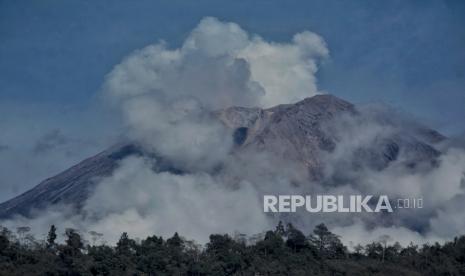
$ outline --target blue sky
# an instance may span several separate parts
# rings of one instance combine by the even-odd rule
[[[51,173],[57,172],[111,141],[113,118],[101,110],[98,92],[106,74],[128,54],[134,50],[163,39],[172,47],[177,47],[204,16],[213,16],[225,21],[233,21],[251,33],[256,33],[270,41],[289,41],[293,34],[305,30],[318,33],[326,40],[331,57],[323,63],[317,75],[320,89],[356,103],[383,102],[410,113],[443,132],[450,135],[463,133],[465,114],[465,1],[226,1],[68,1],[54,0],[14,1],[0,0],[0,125],[4,132],[0,137],[0,155],[8,149],[34,148],[40,140],[52,133],[74,138],[59,164],[51,163],[39,168],[24,160],[15,165],[38,172],[24,176],[20,173],[11,183],[24,182],[25,187]],[[16,184],[11,184],[11,193],[22,189]],[[96,142],[89,142],[93,136],[106,137]],[[86,150],[80,150],[86,142]]]
[[[39,0],[35,1],[0,1],[0,100],[5,101],[87,106],[92,101],[102,82],[104,75],[127,54],[134,50],[164,38],[173,47],[177,46],[203,16],[215,16],[222,20],[236,22],[248,31],[259,34],[267,39],[277,41],[288,40],[294,33],[307,29],[318,33],[327,41],[332,57],[322,67],[318,76],[320,88],[354,102],[383,101],[427,119],[447,131],[464,131],[461,122],[465,115],[465,5],[463,1],[223,1],[63,1]]]

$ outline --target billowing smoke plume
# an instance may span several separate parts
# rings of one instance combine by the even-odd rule
[[[208,167],[225,158],[231,145],[231,135],[216,121],[209,118],[210,111],[231,106],[253,106],[268,107],[278,104],[295,102],[318,93],[315,76],[318,60],[328,55],[328,51],[323,40],[316,33],[304,32],[295,35],[291,43],[276,43],[268,42],[256,35],[250,35],[234,23],[223,23],[214,18],[204,18],[188,36],[181,47],[177,49],[170,49],[163,42],[148,46],[131,54],[109,74],[104,86],[107,98],[120,106],[124,118],[129,127],[131,136],[163,155],[182,163],[186,166],[199,166]]]
[[[346,242],[362,243],[385,234],[392,236],[392,242],[396,240],[406,244],[411,241],[420,243],[444,240],[465,233],[463,229],[464,216],[458,210],[464,207],[463,202],[465,190],[465,151],[462,146],[449,144],[447,139],[435,132],[429,131],[411,119],[384,107],[376,106],[359,107],[360,116],[338,116],[324,127],[337,139],[335,150],[321,154],[324,165],[324,189],[331,194],[354,194],[389,195],[391,199],[422,198],[424,204],[422,209],[397,209],[394,213],[387,215],[338,216],[337,221],[326,216],[328,223],[334,226],[334,231],[341,235]]]

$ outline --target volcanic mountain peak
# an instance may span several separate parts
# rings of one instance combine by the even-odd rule
[[[350,103],[335,96],[328,94],[321,94],[308,98],[294,104],[287,104],[279,105],[266,110],[273,112],[278,112],[286,110],[291,110],[298,111],[315,115],[328,114],[337,113],[343,111],[355,111],[354,105]]]
[[[308,170],[308,175],[316,181],[322,178],[324,162],[321,158],[321,153],[332,153],[340,141],[339,137],[326,129],[326,125],[338,120],[340,116],[359,117],[364,116],[350,103],[331,95],[318,95],[293,104],[285,104],[266,109],[238,107],[232,107],[216,111],[213,113],[233,134],[235,142],[234,152],[238,154],[245,152],[268,152],[286,160],[291,161]],[[93,157],[89,158],[53,177],[45,180],[30,190],[0,205],[0,219],[18,215],[31,216],[33,212],[54,204],[68,204],[79,207],[92,191],[99,179],[111,175],[118,166],[120,160],[132,155],[143,155],[157,158],[157,171],[167,171],[179,173],[175,165],[162,157],[150,153],[133,143],[123,143],[114,146]],[[440,141],[444,137],[432,129],[422,128],[416,134],[401,128],[399,131],[388,137],[375,138],[372,143],[356,149],[353,158],[347,161],[357,166],[364,165],[380,170],[387,166],[402,154],[408,155],[407,165],[412,166],[425,161],[430,164],[440,153],[428,141]]]
[[[329,151],[335,148],[335,138],[324,131],[322,125],[340,115],[353,115],[357,114],[355,107],[350,103],[331,95],[317,95],[293,104],[285,104],[266,109],[253,108],[233,107],[218,111],[214,114],[228,127],[235,130],[234,136],[236,144],[240,145],[239,151],[250,149],[269,152],[293,161],[303,164],[309,169],[309,173],[315,177],[322,172],[318,152],[323,149]]]
[[[278,120],[284,116],[318,119],[323,118],[329,118],[337,114],[348,112],[354,114],[356,113],[354,105],[335,96],[327,94],[321,94],[303,100],[294,104],[284,104],[266,109],[239,107],[231,107],[214,112],[215,114],[225,125],[231,128],[244,127],[250,127],[258,120],[274,118],[274,120]]]

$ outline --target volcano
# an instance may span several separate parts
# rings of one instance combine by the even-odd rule
[[[285,104],[266,109],[239,107],[231,107],[213,112],[213,116],[220,121],[230,130],[234,140],[233,154],[252,150],[258,152],[268,152],[299,164],[307,170],[309,176],[314,182],[324,179],[324,162],[321,158],[322,153],[331,153],[339,146],[340,136],[328,130],[327,126],[344,118],[363,118],[364,114],[353,104],[331,95],[318,95],[293,104]],[[121,142],[85,160],[55,176],[46,179],[33,188],[18,196],[0,204],[0,218],[4,219],[19,215],[31,218],[39,211],[51,206],[61,204],[73,206],[78,210],[89,196],[101,179],[111,175],[121,160],[130,156],[146,156],[150,158],[157,158],[157,165],[153,170],[183,173],[183,169],[177,167],[175,163],[146,150],[139,144],[132,142]],[[384,114],[379,114],[377,124],[388,126],[395,126],[397,130],[385,137],[380,137],[371,143],[357,149],[354,159],[349,161],[355,166],[369,166],[376,170],[382,170],[401,157],[407,167],[414,168],[423,163],[433,167],[441,153],[437,146],[446,138],[434,130],[414,124],[401,125]]]

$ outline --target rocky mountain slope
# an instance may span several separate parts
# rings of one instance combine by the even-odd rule
[[[328,131],[327,126],[344,117],[357,117],[364,116],[354,105],[331,95],[318,95],[293,104],[279,105],[268,109],[232,107],[214,112],[214,114],[226,127],[230,128],[235,142],[234,151],[238,153],[249,150],[269,152],[298,163],[307,168],[310,176],[313,180],[322,180],[324,163],[321,158],[321,152],[332,153],[342,138],[336,133]],[[57,203],[71,204],[78,208],[91,192],[98,180],[111,174],[118,165],[118,161],[130,155],[143,155],[152,156],[134,143],[121,143],[85,160],[57,175],[45,180],[30,190],[12,199],[0,204],[0,219],[17,215],[32,216],[35,211]],[[403,154],[406,166],[414,167],[421,162],[433,165],[440,152],[434,145],[446,138],[433,130],[416,126],[407,128],[401,128],[387,137],[381,137],[373,142],[357,149],[353,160],[348,160],[355,166],[369,166],[380,171]],[[157,170],[181,173],[174,164],[157,156]]]

